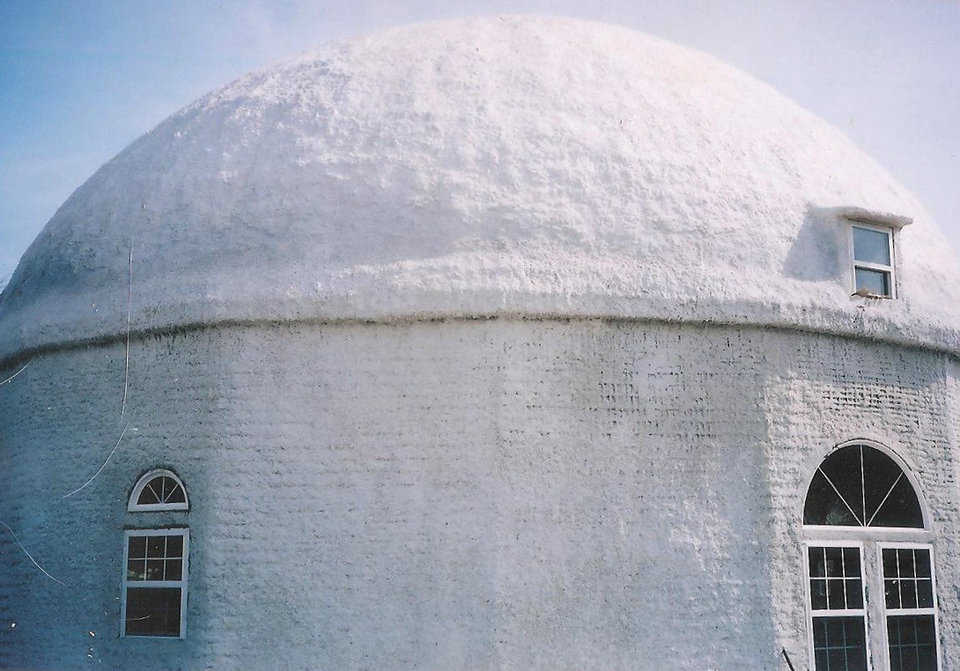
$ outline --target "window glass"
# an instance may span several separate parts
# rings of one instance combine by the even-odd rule
[[[884,548],[883,553],[883,561],[885,602],[887,609],[933,608],[932,576],[930,575],[929,550],[906,548]]]
[[[867,671],[864,617],[815,617],[813,622],[815,667],[817,671]]]
[[[137,500],[137,505],[177,504],[182,504],[186,502],[185,495],[182,487],[174,479],[164,476],[160,476],[152,479],[144,485]]]
[[[854,250],[854,260],[888,266],[891,265],[890,256],[889,233],[853,226]]]
[[[811,606],[813,610],[835,610],[858,609],[863,608],[859,548],[823,547],[809,547],[808,554],[811,594]]]
[[[863,601],[863,589],[860,547],[810,546],[808,550],[808,562],[813,630],[815,665],[816,671],[866,671],[866,657],[865,616]],[[844,615],[835,615],[830,612],[844,611]]]
[[[884,590],[884,605],[887,612],[887,637],[892,670],[903,671],[935,671],[937,667],[936,628],[934,605],[934,590],[929,547],[883,547],[881,552]]]
[[[856,291],[864,290],[872,294],[879,296],[890,296],[889,285],[889,273],[885,271],[880,271],[858,267],[855,269],[856,283]]]
[[[885,502],[875,513],[870,526],[887,527],[907,527],[922,528],[923,524],[922,515],[918,499],[912,487],[904,476],[890,490]]]
[[[124,579],[124,616],[123,635],[150,636],[181,636],[183,631],[181,624],[181,608],[186,586],[184,543],[187,530],[173,529],[163,531],[128,532],[126,573]]]
[[[937,671],[937,662],[934,615],[898,615],[887,617],[887,625],[891,671]]]
[[[127,593],[125,630],[127,635],[180,637],[181,627],[180,617],[181,611],[181,588],[128,588]]]
[[[828,481],[823,473],[818,469],[813,478],[806,497],[804,512],[804,523],[840,526],[860,526],[860,521],[853,514],[851,510],[834,488]]]

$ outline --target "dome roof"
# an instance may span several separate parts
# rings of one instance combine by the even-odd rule
[[[512,315],[610,317],[782,325],[959,349],[960,270],[949,246],[915,198],[838,132],[767,86],[703,54],[620,27],[568,19],[502,16],[407,26],[328,46],[297,60],[248,75],[178,112],[109,161],[65,202],[24,256],[0,299],[0,356],[70,341],[111,337],[126,331],[128,304],[134,330],[167,329],[207,323],[297,319],[323,320]],[[889,301],[851,298],[846,207],[913,218],[897,237],[899,298]]]

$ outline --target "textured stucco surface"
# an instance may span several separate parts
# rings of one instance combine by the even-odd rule
[[[129,252],[134,252],[134,330],[223,321],[477,315],[611,316],[786,325],[960,350],[960,268],[948,245],[917,200],[842,135],[769,87],[703,54],[619,27],[560,18],[496,17],[410,26],[331,45],[295,61],[253,73],[178,112],[109,162],[67,200],[25,255],[0,300],[0,360],[23,349],[123,332],[126,327]],[[836,208],[855,207],[914,218],[897,239],[898,301],[852,300],[847,227]]]
[[[0,666],[70,669],[93,663],[104,668],[201,669],[781,669],[780,646],[786,646],[798,668],[808,667],[800,545],[803,488],[819,458],[838,442],[860,437],[881,441],[911,465],[932,512],[945,669],[955,669],[960,643],[957,463],[953,447],[958,428],[958,366],[945,355],[831,336],[780,330],[606,321],[455,320],[443,322],[204,329],[132,341],[126,438],[97,481],[73,498],[59,499],[92,475],[117,440],[125,348],[119,343],[42,354],[0,394],[1,511],[40,563],[69,586],[61,587],[40,574],[5,535],[0,535]],[[155,526],[187,523],[191,529],[188,628],[185,641],[118,639],[123,526]],[[193,508],[186,514],[127,514],[125,500],[139,474],[158,465],[173,468],[185,481]]]

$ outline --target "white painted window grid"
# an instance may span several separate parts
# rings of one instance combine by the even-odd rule
[[[899,550],[903,549],[920,550],[928,553],[933,607],[901,608],[887,608],[886,599],[881,595],[884,627],[883,628],[884,654],[887,668],[892,668],[892,664],[889,658],[889,634],[887,625],[888,617],[902,615],[932,615],[934,624],[934,641],[936,645],[936,669],[942,669],[942,655],[939,636],[939,624],[938,603],[936,585],[936,573],[934,553],[932,545],[928,543],[904,542],[878,542],[877,547],[877,557],[882,588],[880,594],[884,595],[885,580],[889,577],[884,573],[883,553],[885,549]]]
[[[160,529],[126,529],[124,536],[123,559],[123,573],[121,595],[121,619],[120,636],[128,638],[165,638],[184,639],[186,634],[186,616],[189,548],[189,528],[162,528]],[[180,626],[179,636],[150,636],[138,634],[127,634],[127,600],[128,588],[151,589],[174,588],[180,590],[180,614],[179,618]],[[157,536],[172,537],[177,536],[182,537],[181,576],[180,580],[130,580],[128,574],[130,537],[155,537]]]
[[[154,469],[141,476],[134,487],[129,499],[128,506],[128,512],[175,511],[184,511],[189,509],[189,502],[184,484],[177,475],[168,469]],[[171,492],[163,491],[154,491],[164,477],[175,482],[182,494],[182,501],[170,501]],[[146,488],[150,488],[151,493],[155,494],[158,503],[137,503]]]
[[[850,539],[840,539],[836,540],[813,540],[803,543],[803,559],[807,620],[810,624],[808,631],[808,653],[813,669],[815,669],[815,658],[814,619],[824,617],[859,617],[863,623],[864,633],[864,648],[868,671],[872,668],[869,635],[866,618],[866,579],[864,561],[864,546],[862,542]],[[814,610],[811,587],[810,548],[854,548],[858,550],[861,587],[861,608],[855,609],[820,609]],[[843,572],[846,574],[846,565]]]
[[[894,227],[880,225],[852,219],[849,226],[849,252],[851,267],[851,291],[855,294],[858,290],[856,272],[858,268],[885,273],[887,277],[888,293],[884,294],[869,293],[870,297],[895,299],[897,295],[897,291],[895,271],[895,256],[894,235],[895,231]],[[857,228],[885,234],[887,238],[887,244],[889,265],[856,259],[854,235]]]

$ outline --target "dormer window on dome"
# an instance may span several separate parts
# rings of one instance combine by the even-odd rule
[[[895,233],[902,227],[911,223],[911,218],[869,211],[858,208],[845,208],[843,214],[850,224],[850,244],[852,293],[858,296],[876,298],[896,298],[895,257]]]
[[[874,226],[855,222],[851,227],[853,262],[854,293],[873,297],[894,298],[893,232],[890,228]]]

